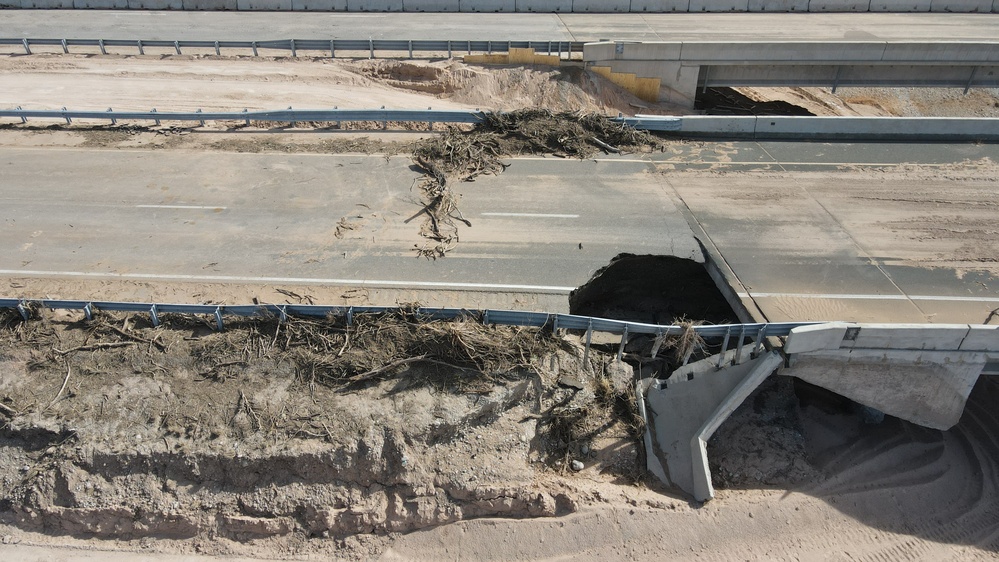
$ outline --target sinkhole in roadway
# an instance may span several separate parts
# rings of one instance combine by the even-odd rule
[[[619,254],[606,266],[594,273],[590,280],[570,293],[569,300],[570,314],[665,325],[683,321],[701,321],[711,324],[738,322],[738,317],[711,278],[703,263],[689,259],[666,255],[647,255]]]

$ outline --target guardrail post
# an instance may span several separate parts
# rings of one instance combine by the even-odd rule
[[[221,307],[217,307],[214,313],[215,318],[218,331],[224,331],[224,327],[222,315]]]
[[[296,127],[297,123],[296,121],[290,121],[290,125],[292,128]],[[290,106],[287,108],[289,112],[290,111],[292,110],[292,106]]]
[[[180,41],[174,41],[174,44],[177,55],[181,55],[182,54],[181,49],[179,42]]]
[[[61,41],[61,45],[65,54],[69,53],[67,41],[66,39],[62,39]]]
[[[352,307],[348,307],[347,316],[346,314],[347,326],[349,327],[352,325],[353,321],[353,307],[351,306]]]
[[[214,46],[217,57],[221,55],[220,50],[220,46],[219,41],[214,41]]]
[[[288,317],[287,312],[287,308],[286,306],[282,306],[278,308],[279,312],[279,322],[283,323],[287,321]]]
[[[623,331],[622,336],[617,355],[617,361],[620,362],[623,357],[623,353],[628,336],[628,325],[626,324]]]
[[[467,42],[467,54],[470,55],[472,54],[472,49],[470,40],[468,41]]]
[[[158,316],[157,307],[154,303],[150,309],[150,313],[151,321],[154,327],[158,327],[160,325],[160,321]]]
[[[30,312],[26,305],[26,301],[23,300],[18,303],[17,308],[18,311],[22,317],[24,321],[30,320]]]
[[[295,41],[296,40],[292,39],[290,41],[290,47],[291,53],[293,57],[297,57],[297,52],[296,48]]]
[[[708,79],[710,71],[711,66],[709,65],[705,65],[704,68],[704,83],[702,87],[702,94],[706,92],[708,85]]]
[[[382,122],[382,128],[383,130],[387,129],[387,119],[383,119]],[[379,109],[384,110],[385,110],[385,106],[384,105]]]
[[[831,89],[831,93],[835,93],[837,91],[842,69],[842,66],[837,66],[836,72],[833,85]]]
[[[22,39],[22,44],[25,51],[25,54],[29,55],[33,54],[32,53],[29,46],[28,40],[26,38]]]
[[[139,52],[140,55],[144,55],[144,48],[141,40],[137,40],[137,45]]]
[[[433,131],[433,127],[434,123],[433,121],[428,121],[428,127],[430,131]],[[428,107],[428,111],[430,111],[433,109],[430,107]]]
[[[160,126],[161,124],[161,122],[159,118],[154,117],[154,121],[156,126]],[[153,114],[157,113],[157,112],[156,108],[153,108],[150,113],[154,113]]]
[[[451,40],[448,40],[447,45],[448,54],[447,55],[449,59],[452,58],[452,49]]]
[[[98,42],[100,50],[102,55],[107,55],[107,52],[104,44],[104,40],[99,38]]]
[[[83,309],[84,314],[87,321],[91,321],[93,319],[92,316],[92,304],[88,302],[89,303],[86,303]]]
[[[201,119],[199,122],[200,126],[203,127],[205,126],[205,120]],[[201,108],[197,109],[195,113],[199,114],[203,113],[202,112]]]
[[[559,328],[559,316],[556,312],[554,319],[553,326],[553,333],[557,332]]]
[[[591,317],[588,323],[585,342],[583,359],[584,369],[589,365],[588,361],[592,337],[593,328],[592,327],[593,322]]]
[[[20,116],[22,124],[27,123],[27,118],[23,116]],[[22,110],[22,108],[21,106],[17,106],[16,109],[20,111]]]
[[[253,56],[256,57],[258,56],[258,52],[256,40],[251,43],[252,53],[253,51]]]
[[[764,324],[758,333],[757,338],[752,355],[754,358],[758,356],[762,352],[763,348],[763,342],[768,328],[768,324]]]
[[[562,42],[560,40],[557,45],[557,55],[560,60],[562,57],[562,51],[561,46]]]
[[[109,107],[107,110],[108,113],[112,115],[110,117],[111,125],[116,125],[117,121],[113,114],[112,108]]]
[[[248,117],[245,120],[245,125],[248,126],[250,125],[250,121]],[[245,107],[242,112],[242,113],[247,114],[248,112],[248,111]]]
[[[67,123],[68,124],[72,124],[72,122],[71,118],[66,115],[67,109],[64,105],[61,109],[63,113],[63,116]]]
[[[408,41],[409,58],[413,60],[413,44],[412,40]]]
[[[335,44],[334,40],[331,39],[329,42],[329,48],[331,56],[331,58],[336,58],[335,55]]]
[[[337,119],[336,124],[337,129],[340,129],[342,125],[342,121]],[[338,110],[338,106],[334,106],[334,110]]]
[[[727,328],[723,341],[721,350],[719,355],[719,359],[717,364],[717,368],[720,369],[724,366],[724,357],[726,352],[730,337],[731,333],[731,328]]]
[[[484,311],[483,316],[483,325],[489,325],[489,311],[488,309]]]
[[[373,59],[374,57],[374,50],[373,41],[370,37],[369,40],[369,59]]]
[[[735,357],[733,363],[734,364],[738,364],[740,360],[742,353],[743,348],[746,328],[744,323],[741,328]]]
[[[550,56],[552,51],[552,42],[550,41],[548,41],[547,48],[547,55]]]

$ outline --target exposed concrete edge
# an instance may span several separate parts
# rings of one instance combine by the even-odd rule
[[[821,350],[835,350],[841,347],[849,324],[842,322],[833,322],[823,324],[794,328],[787,337],[782,350],[787,354],[802,353]]]
[[[669,480],[664,467],[658,457],[654,452],[654,446],[650,423],[646,408],[645,395],[646,391],[651,385],[655,383],[655,379],[648,378],[638,380],[635,387],[636,397],[639,414],[645,425],[645,429],[643,437],[644,445],[646,453],[646,466],[648,470],[662,482],[668,482]]]
[[[693,476],[694,492],[695,499],[702,502],[711,499],[714,495],[714,491],[711,481],[711,475],[707,457],[707,441],[721,425],[770,374],[782,364],[782,356],[777,351],[771,351],[755,366],[741,383],[733,390],[692,439],[690,444]]]

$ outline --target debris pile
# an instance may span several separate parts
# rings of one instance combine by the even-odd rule
[[[484,120],[469,131],[451,126],[443,133],[418,143],[413,152],[413,160],[426,174],[420,186],[426,218],[420,234],[430,242],[415,248],[418,256],[433,259],[445,256],[459,241],[457,220],[471,227],[471,223],[461,216],[456,197],[451,187],[455,183],[472,181],[479,175],[500,173],[509,166],[502,161],[503,157],[525,154],[550,155],[566,158],[587,158],[598,152],[617,153],[663,149],[665,142],[651,133],[636,130],[602,115],[566,112],[558,113],[543,109],[527,109],[506,113],[485,113]]]

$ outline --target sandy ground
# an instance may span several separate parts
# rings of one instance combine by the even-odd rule
[[[289,559],[480,560],[651,559],[760,560],[982,560],[999,558],[999,453],[996,381],[980,380],[960,425],[947,432],[931,431],[893,419],[871,426],[854,407],[828,396],[790,393],[787,382],[775,381],[749,399],[709,444],[718,496],[703,506],[621,468],[641,462],[638,451],[617,427],[594,440],[579,473],[537,464],[535,396],[512,383],[467,393],[420,388],[393,389],[386,381],[346,397],[321,388],[311,398],[288,370],[246,372],[209,383],[212,391],[193,379],[189,358],[121,376],[131,365],[114,366],[115,355],[76,353],[73,369],[90,366],[92,377],[77,371],[64,396],[59,390],[65,372],[57,352],[34,356],[26,346],[0,349],[0,404],[32,412],[32,418],[5,424],[0,434],[2,453],[0,555],[5,559],[183,559],[197,555]],[[433,72],[387,62],[337,63],[283,60],[41,56],[0,58],[0,104],[30,107],[118,108],[203,109],[302,107],[497,107],[543,103],[556,109],[635,110],[633,98],[587,74],[560,81],[549,70],[484,72],[455,63],[435,63]],[[104,136],[98,133],[5,131],[3,143],[108,146],[130,141],[153,148],[196,137],[148,133]],[[316,435],[266,436],[252,417],[269,413],[279,420],[283,406],[335,412],[352,431],[337,439],[308,424],[314,411],[293,422]],[[186,434],[201,425],[172,427],[157,410],[209,396],[227,416],[220,438]],[[75,287],[97,299],[127,292],[139,299],[191,295],[192,287],[88,282]],[[293,292],[324,302],[409,302],[410,294],[298,288]],[[288,299],[270,287],[207,286],[200,289],[204,300]],[[915,102],[859,101],[872,93],[854,92],[843,112],[904,114]],[[444,448],[426,446],[440,422],[434,412],[444,411],[457,434]],[[70,317],[55,318],[53,332],[63,350],[82,335]],[[470,307],[490,306],[492,295],[439,295],[442,304],[458,297]],[[372,414],[392,421],[400,433],[372,435]],[[573,351],[556,362],[564,374],[579,375]],[[182,347],[203,331],[165,335]],[[553,378],[549,398],[576,393]],[[52,281],[52,296],[70,297],[66,284]],[[829,112],[840,102],[824,98],[810,103]],[[316,465],[348,450],[346,464]],[[300,143],[325,150],[323,137],[311,136]],[[490,424],[476,425],[489,408],[499,416]],[[918,233],[926,229],[910,221],[895,227]],[[417,467],[408,471],[388,466],[403,459]],[[523,308],[551,308],[527,296]],[[961,98],[946,111],[969,110]],[[108,404],[121,418],[101,418]],[[304,137],[286,131],[282,143]],[[191,466],[200,466],[206,476],[192,476]],[[405,144],[413,132],[391,140]],[[71,428],[79,440],[61,437]],[[14,291],[19,280],[4,281]]]

